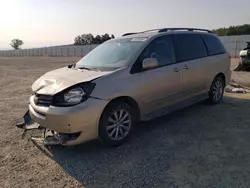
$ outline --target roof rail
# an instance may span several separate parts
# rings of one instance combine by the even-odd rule
[[[124,36],[136,34],[149,32],[153,32],[154,31],[159,33],[163,32],[172,31],[182,30],[191,31],[201,31],[210,33],[214,33],[210,30],[205,29],[193,28],[163,28],[159,29],[153,29],[140,32],[128,33],[123,34],[122,36]]]
[[[124,36],[136,34],[138,33],[133,32],[135,33],[126,33],[121,36]]]
[[[150,32],[154,32],[152,31],[160,32],[158,31],[162,29],[149,29],[151,30],[142,31],[141,33]]]
[[[193,28],[161,28],[163,29],[159,29],[158,32],[162,32],[173,31],[180,30],[195,31],[204,31],[210,33],[214,33],[210,30],[205,29]]]

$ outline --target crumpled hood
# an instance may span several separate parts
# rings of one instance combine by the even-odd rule
[[[38,94],[51,95],[53,95],[69,87],[78,83],[80,83],[90,81],[107,74],[111,73],[112,71],[107,72],[101,71],[91,71],[87,70],[71,69],[67,67],[62,68],[58,69],[51,71],[45,74],[35,81],[32,86],[32,91]]]

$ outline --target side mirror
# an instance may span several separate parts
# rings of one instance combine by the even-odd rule
[[[145,69],[150,69],[155,68],[159,66],[158,62],[156,58],[147,58],[143,60],[142,64],[142,68]]]

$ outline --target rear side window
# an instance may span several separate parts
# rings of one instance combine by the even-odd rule
[[[207,56],[207,52],[205,44],[201,36],[197,34],[178,34],[174,36],[176,51],[176,57],[178,62],[187,61],[205,57]]]
[[[202,37],[204,37],[208,50],[208,54],[211,55],[215,55],[225,53],[226,51],[224,47],[218,37],[211,35],[205,35]]]

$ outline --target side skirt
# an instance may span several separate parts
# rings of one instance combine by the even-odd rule
[[[141,118],[142,121],[146,121],[162,116],[170,113],[184,108],[192,105],[202,101],[208,98],[208,92],[206,92],[201,94],[200,94],[188,99],[182,101],[174,104],[172,104],[168,106],[154,112],[146,115]]]

